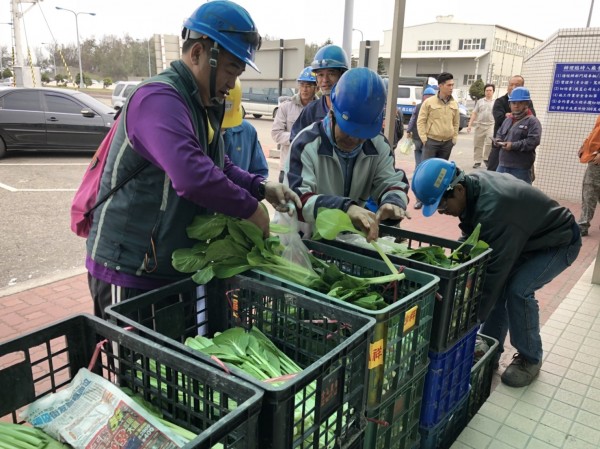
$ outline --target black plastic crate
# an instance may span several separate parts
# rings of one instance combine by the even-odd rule
[[[489,348],[485,354],[474,364],[471,370],[470,380],[471,388],[469,395],[468,420],[470,420],[477,412],[490,395],[491,391],[491,386],[494,373],[494,369],[493,365],[496,353],[499,346],[498,340],[482,334],[478,334],[487,344]]]
[[[189,359],[160,347],[118,327],[89,315],[78,315],[0,344],[0,384],[4,386],[0,391],[0,421],[10,420],[20,424],[19,414],[27,405],[50,393],[58,391],[70,383],[80,369],[88,367],[99,341],[108,340],[101,350],[93,371],[121,387],[128,387],[161,409],[166,419],[199,435],[186,445],[185,449],[199,448],[208,449],[220,443],[223,448],[234,449],[260,448],[258,441],[258,418],[263,392],[247,383],[230,377],[208,365],[200,365]],[[155,370],[150,368],[151,360],[157,364]],[[156,381],[156,388],[151,385],[151,381]]]
[[[449,449],[455,441],[467,424],[468,394],[461,401],[457,403],[451,411],[438,423],[432,427],[421,426],[419,430],[421,435],[421,449]]]
[[[395,394],[401,387],[424,369],[428,363],[428,352],[435,293],[439,279],[434,275],[407,268],[403,271],[406,277],[402,281],[372,288],[378,288],[390,305],[380,310],[368,310],[289,281],[283,278],[254,270],[247,274],[278,286],[284,286],[322,301],[337,305],[375,319],[376,323],[369,347],[369,366],[367,410],[377,407]],[[357,254],[316,241],[303,241],[315,257],[336,265],[343,272],[359,277],[372,277],[390,274],[390,270],[384,262],[365,255]]]
[[[409,258],[389,255],[390,260],[395,264],[403,265],[413,269],[436,275],[440,279],[437,298],[434,310],[430,346],[431,351],[442,352],[448,349],[478,323],[478,314],[486,268],[492,249],[488,249],[475,258],[467,260],[450,268],[444,268]],[[448,255],[460,246],[461,242],[441,238],[405,230],[395,227],[380,225],[379,230],[380,237],[392,236],[396,242],[406,244],[409,249],[432,246],[438,246],[444,249]],[[356,253],[365,254],[381,260],[379,254],[374,250],[336,240],[327,243]],[[464,249],[465,257],[472,246],[466,245]]]
[[[182,281],[109,307],[105,312],[121,325],[131,325],[143,336],[159,344],[198,360],[215,364],[210,358],[184,345],[186,338],[201,335],[210,337],[229,328],[256,326],[280,349],[305,370],[279,386],[257,380],[238,369],[232,368],[231,373],[264,390],[263,407],[259,417],[259,435],[261,448],[337,448],[350,446],[364,430],[367,364],[367,347],[373,331],[374,320],[333,305],[329,305],[289,290],[240,275],[226,280],[215,280],[205,286],[199,286],[190,279]]]
[[[362,449],[411,449],[419,446],[420,437],[419,433],[420,413],[426,371],[425,369],[415,376],[406,384],[391,398],[379,407],[367,412],[367,418],[368,424],[365,433],[365,443]]]
[[[468,396],[471,370],[473,365],[475,341],[478,327],[475,327],[460,340],[450,349],[442,353],[429,352],[430,363],[426,377],[421,414],[421,425],[429,427],[442,421],[447,414],[454,410],[456,404],[462,401],[464,397]]]

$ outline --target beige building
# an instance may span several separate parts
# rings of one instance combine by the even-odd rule
[[[435,76],[444,71],[452,73],[455,79],[456,89],[455,95],[459,101],[467,98],[469,86],[477,79],[482,79],[485,83],[490,82],[497,86],[496,97],[505,94],[510,77],[521,72],[524,59],[533,49],[541,44],[543,40],[497,25],[488,25],[459,23],[453,22],[453,16],[438,16],[436,22],[408,27],[404,27],[403,36],[400,76]],[[391,50],[392,30],[384,31],[384,38],[378,54],[383,60],[386,71],[389,66]]]

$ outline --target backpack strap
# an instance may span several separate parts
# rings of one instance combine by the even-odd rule
[[[127,177],[122,180],[106,194],[102,198],[98,200],[94,206],[84,213],[84,217],[88,217],[94,210],[110,198],[114,193],[120,189],[127,183],[136,176],[144,169],[149,165],[150,165],[150,161],[145,160],[134,169]]]

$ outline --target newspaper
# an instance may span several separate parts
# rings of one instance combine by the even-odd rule
[[[23,411],[21,418],[58,440],[69,444],[75,449],[103,449],[116,448],[139,449],[174,449],[183,447],[186,441],[159,422],[156,418],[123,392],[118,387],[102,377],[82,367],[67,388],[39,399],[31,404]]]

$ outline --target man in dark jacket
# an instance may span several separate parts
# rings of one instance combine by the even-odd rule
[[[497,133],[504,121],[511,112],[509,97],[515,87],[524,87],[524,78],[520,75],[514,75],[509,81],[506,94],[498,98],[494,103],[492,112],[494,117],[494,137]],[[487,169],[491,171],[496,171],[499,161],[499,147],[492,146],[488,159]],[[535,117],[536,113],[531,100],[529,100],[529,109]]]
[[[541,140],[542,127],[539,121],[528,108],[528,104],[531,100],[529,90],[523,87],[514,88],[510,97],[511,112],[498,131],[494,140],[494,146],[500,148],[497,172],[508,173],[530,184],[532,183],[532,170],[536,155],[535,151]]]
[[[470,235],[477,225],[481,224],[480,239],[489,244],[493,251],[487,267],[483,286],[479,317],[483,324],[480,332],[499,340],[501,349],[509,329],[511,345],[518,351],[501,377],[502,382],[513,387],[522,387],[530,384],[540,371],[543,353],[539,322],[539,307],[534,294],[573,263],[581,247],[581,238],[578,226],[572,213],[537,189],[506,174],[486,171],[476,171],[467,175],[452,162],[441,159],[431,159],[422,162],[413,175],[412,188],[418,199],[424,203],[423,214],[430,217],[435,211],[460,218],[459,226],[464,237]]]
[[[318,50],[311,65],[313,69],[322,97],[306,105],[293,125],[290,134],[290,143],[299,132],[313,123],[320,121],[326,116],[331,106],[330,94],[333,87],[344,73],[348,70],[350,66],[348,57],[343,49],[336,45],[331,44],[323,47]]]

